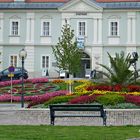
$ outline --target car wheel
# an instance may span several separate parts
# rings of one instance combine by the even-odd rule
[[[22,76],[21,76],[17,79],[22,80]]]

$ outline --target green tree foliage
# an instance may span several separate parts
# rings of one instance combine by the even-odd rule
[[[80,65],[81,59],[81,54],[80,50],[77,46],[77,43],[74,37],[74,30],[71,30],[70,24],[69,26],[66,21],[65,26],[64,24],[61,31],[63,36],[59,37],[59,41],[56,46],[51,47],[53,48],[53,52],[55,56],[57,63],[57,67],[60,69],[66,70],[70,73],[68,74],[73,74],[79,72]]]
[[[125,56],[124,52],[119,53],[121,54],[117,53],[115,54],[115,58],[114,58],[108,53],[109,58],[111,66],[111,68],[106,66],[107,65],[99,64],[99,65],[106,69],[107,72],[102,72],[102,74],[106,76],[109,79],[110,83],[115,85],[116,84],[120,84],[125,85],[131,83],[135,82],[134,81],[134,72],[130,70],[130,66],[131,66],[130,62],[131,58],[131,56],[129,53],[125,58]]]

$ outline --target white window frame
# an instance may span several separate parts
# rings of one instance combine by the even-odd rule
[[[41,63],[41,69],[47,68],[48,70],[50,67],[50,55],[46,54],[42,54],[41,57],[41,61],[40,65]],[[43,64],[42,65],[43,57],[43,56],[48,57],[48,67],[44,67],[42,66]]]
[[[78,21],[77,24],[77,36],[87,36],[87,21],[80,20],[82,21]],[[85,24],[85,35],[80,35],[79,32],[80,34],[79,27],[79,23],[82,22],[80,23],[84,22]]]
[[[119,20],[117,19],[110,19],[109,22],[109,31],[108,35],[112,37],[119,37],[120,36],[120,32],[119,29],[120,31]],[[117,22],[117,35],[112,35],[112,30],[111,27],[112,29],[111,24],[112,22]]]
[[[17,54],[10,54],[10,56],[9,56],[9,66],[13,65],[14,67],[18,67],[18,55]],[[11,64],[11,58],[12,56],[16,56],[17,59],[17,62],[15,66],[15,62],[14,62],[14,65],[13,64]],[[15,60],[14,61],[15,61]]]
[[[41,36],[48,37],[46,36],[51,36],[51,20],[47,19],[41,19]],[[48,22],[49,24],[49,34],[48,35],[46,34],[45,36],[44,32],[43,25],[44,22]]]
[[[20,36],[20,19],[10,19],[10,36]],[[13,28],[12,23],[14,22],[18,22],[18,34],[13,34],[12,31],[12,26]]]

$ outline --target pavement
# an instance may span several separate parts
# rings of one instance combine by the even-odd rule
[[[19,103],[0,103],[0,109],[21,109],[21,104]],[[25,107],[27,107],[27,104],[24,104]]]

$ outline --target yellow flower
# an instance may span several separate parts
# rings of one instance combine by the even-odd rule
[[[56,79],[51,82],[53,83],[63,83],[65,81],[60,79]]]
[[[73,84],[75,82],[72,80],[66,80],[65,83],[68,84]]]

